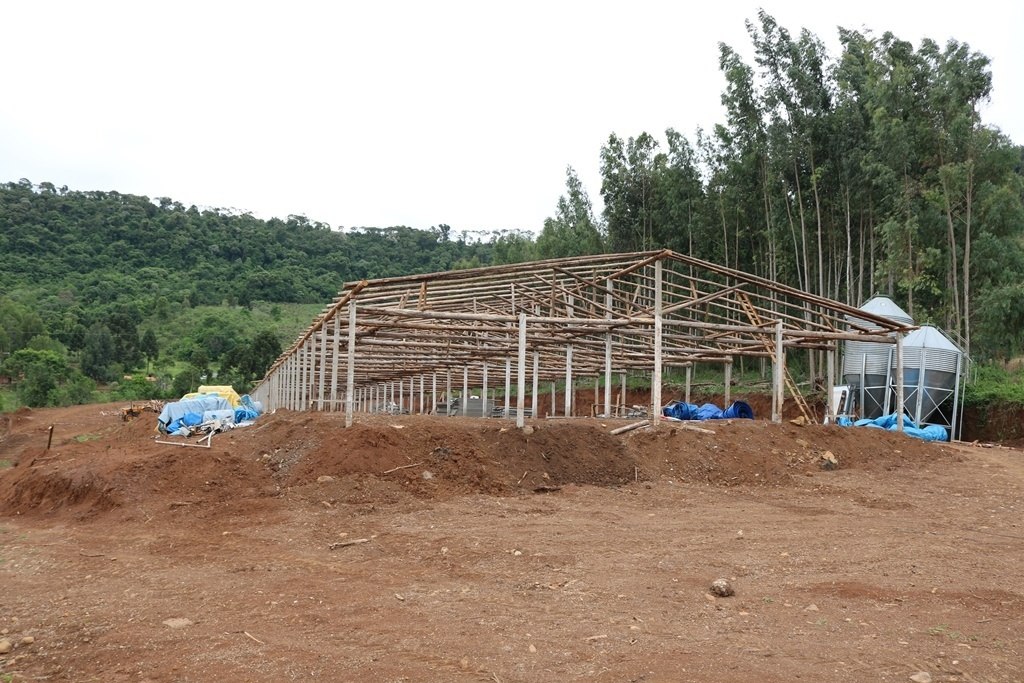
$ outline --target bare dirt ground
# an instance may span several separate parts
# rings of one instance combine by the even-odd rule
[[[249,428],[215,436],[211,450],[155,445],[152,414],[121,424],[115,404],[0,415],[0,476],[0,651],[1,681],[698,681],[1024,681],[1024,499],[1024,451],[930,444],[878,431],[742,421],[704,424],[714,435],[673,427],[610,436],[611,420],[535,421],[529,434],[498,421],[424,417],[362,418],[348,431],[339,415],[278,412]],[[707,589],[717,577],[730,579],[736,595],[716,599]],[[821,469],[825,450],[837,457],[839,469]],[[45,451],[49,425],[55,425],[53,448]]]

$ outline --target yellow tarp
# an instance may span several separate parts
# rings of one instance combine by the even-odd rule
[[[197,392],[184,395],[182,399],[189,399],[208,394],[217,394],[224,398],[230,403],[233,408],[237,407],[242,404],[240,397],[232,386],[224,385],[222,386],[199,386]]]

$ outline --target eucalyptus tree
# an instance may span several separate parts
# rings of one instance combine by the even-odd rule
[[[659,145],[658,141],[648,133],[644,132],[635,138],[631,137],[624,141],[613,133],[601,150],[601,170],[602,180],[601,193],[604,203],[604,216],[607,232],[608,245],[611,251],[627,251],[646,250],[655,247],[654,224],[655,159]]]
[[[566,194],[560,196],[556,206],[555,216],[547,218],[536,243],[537,254],[542,258],[551,258],[584,254],[593,254],[602,253],[604,249],[602,228],[594,218],[592,204],[586,191],[575,170],[570,165],[566,170]]]

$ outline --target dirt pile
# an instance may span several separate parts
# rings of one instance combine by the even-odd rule
[[[800,427],[787,423],[777,425],[757,419],[703,422],[699,428],[715,433],[692,431],[683,426],[667,423],[662,429],[638,431],[627,435],[629,452],[636,457],[642,476],[665,476],[693,482],[721,485],[785,485],[792,482],[792,477],[823,469],[826,453],[831,453],[838,463],[837,469],[884,471],[917,466],[958,457],[947,447],[876,429],[816,425]]]
[[[838,461],[838,469],[893,470],[956,457],[948,448],[877,430],[813,426],[775,425],[761,420],[709,422],[694,430],[672,422],[657,430],[644,429],[613,437],[608,430],[624,422],[591,420],[559,421],[538,420],[522,431],[503,421],[419,416],[363,417],[350,429],[344,428],[343,415],[280,411],[255,426],[215,436],[211,449],[183,448],[156,443],[152,420],[144,417],[128,423],[107,422],[46,452],[37,446],[19,451],[19,464],[0,475],[0,511],[8,513],[52,513],[66,508],[80,517],[121,507],[180,504],[211,505],[279,497],[290,492],[316,500],[324,497],[318,489],[330,483],[327,499],[336,503],[364,503],[407,496],[440,499],[466,494],[504,495],[554,490],[567,485],[615,486],[664,478],[722,486],[748,485],[787,486],[804,473],[821,469],[826,451]]]

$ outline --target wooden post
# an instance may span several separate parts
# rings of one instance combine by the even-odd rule
[[[313,386],[315,385],[316,369],[316,358],[313,352],[313,337],[311,336],[306,341],[305,345],[306,353],[306,368],[302,378],[302,403],[299,408],[305,412],[313,408]]]
[[[293,391],[293,410],[299,410],[301,406],[301,400],[302,382],[304,362],[304,347],[300,347],[297,352],[296,362],[293,369],[294,376],[293,379],[294,386]]]
[[[571,344],[566,346],[566,373],[564,411],[565,417],[571,417],[572,413],[572,405],[574,397],[574,391],[572,365],[573,346]]]
[[[606,333],[605,342],[605,377],[604,400],[604,413],[606,417],[611,417],[613,414],[611,403],[612,391],[612,363],[613,337],[610,330]],[[609,278],[606,282],[605,306],[607,310],[606,316],[607,320],[612,318],[613,304],[613,296],[612,291],[613,281]]]
[[[425,414],[425,404],[424,400],[425,396],[425,379],[424,375],[420,375],[419,409],[419,414]]]
[[[950,441],[960,441],[960,433],[958,430],[960,411],[960,390],[962,383],[961,374],[963,371],[962,363],[964,358],[958,353],[957,358],[956,372],[955,376],[956,382],[954,389],[952,417],[950,424]]]
[[[550,383],[551,405],[550,412],[547,414],[553,417],[557,415],[557,404],[556,385],[555,381]]]
[[[897,377],[896,394],[896,399],[897,431],[903,433],[904,395],[904,379],[903,356],[903,334],[897,331],[896,336],[896,373]]]
[[[316,375],[315,335],[311,335],[306,343],[307,347],[308,376],[307,381],[307,386],[302,408],[309,411],[313,407],[314,395],[313,390],[316,383],[315,381]]]
[[[281,370],[279,368],[272,373],[271,378],[270,398],[267,402],[265,407],[268,413],[277,409],[280,405],[280,386]]]
[[[272,389],[271,389],[273,398],[267,407],[268,412],[275,410],[281,406],[281,381],[282,375],[281,368],[279,368],[272,374]]]
[[[301,373],[304,352],[302,345],[296,349],[295,356],[295,361],[293,364],[292,373],[291,410],[298,410],[300,403]]]
[[[539,370],[539,351],[534,351],[533,358],[532,396],[531,407],[532,415],[536,417],[538,413]]]
[[[504,417],[507,418],[510,416],[510,405],[511,383],[511,358],[506,356],[505,371],[505,384]]]
[[[464,367],[463,378],[463,385],[461,402],[462,404],[462,416],[468,416],[468,365]]]
[[[573,361],[573,345],[570,343],[566,345],[566,370],[565,393],[565,401],[564,414],[567,418],[572,416],[572,406],[574,398],[573,371],[572,365]],[[574,298],[568,295],[566,303],[567,317],[573,317],[574,310],[573,308]],[[553,406],[552,408],[552,415],[556,414]]]
[[[657,428],[661,419],[662,399],[662,346],[663,324],[662,309],[663,305],[662,296],[662,259],[654,262],[655,270],[654,295],[654,365],[652,375],[652,403],[651,422],[653,427]]]
[[[319,373],[319,385],[317,403],[317,411],[324,411],[324,404],[326,387],[327,331],[326,322],[320,329],[321,341]]]
[[[330,397],[331,405],[330,411],[338,411],[339,407],[337,402],[338,376],[338,371],[340,347],[340,316],[336,312],[333,319],[334,321],[334,327],[332,339],[332,357],[331,390]]]
[[[297,354],[297,361],[295,367],[295,376],[294,380],[295,384],[294,395],[294,410],[301,410],[302,406],[302,394],[304,389],[305,363],[305,347],[301,346]]]
[[[826,385],[825,389],[826,397],[826,409],[825,413],[826,417],[825,424],[834,424],[836,415],[835,414],[832,397],[835,384],[836,355],[836,350],[834,346],[826,352]]]
[[[431,408],[429,412],[432,414],[436,412],[437,400],[437,375],[436,371],[432,373],[432,401]]]
[[[345,421],[346,427],[351,427],[354,421],[353,406],[353,401],[355,377],[356,326],[356,305],[354,300],[349,300],[349,319],[347,361],[346,390],[346,412]]]
[[[917,426],[922,428],[922,415],[923,401],[925,389],[925,370],[928,366],[927,359],[928,349],[926,347],[921,349],[919,358],[918,375],[918,384],[915,405],[915,411],[911,416]]]
[[[773,373],[773,423],[782,423],[784,397],[784,381],[783,377],[785,358],[783,339],[783,324],[781,319],[776,322],[775,337],[775,355]]]
[[[397,406],[398,413],[401,414],[404,409],[404,380],[400,379],[397,381],[398,387],[398,400],[395,402]]]
[[[293,376],[294,368],[297,358],[295,354],[292,354],[288,361],[285,364],[286,377],[285,388],[285,394],[284,407],[289,410],[293,409],[293,395],[294,387]]]
[[[526,317],[525,313],[520,313],[519,318],[518,361],[517,398],[517,405],[516,426],[522,429],[525,425],[525,401],[526,379],[526,343],[527,339],[526,322]]]
[[[731,357],[724,365],[724,397],[723,399],[724,403],[723,408],[728,408],[731,403],[730,399],[731,397],[731,389],[732,361]]]
[[[451,371],[451,367],[447,368],[446,383],[446,393],[445,400],[449,416],[451,414],[451,410],[450,405],[452,401],[452,390]]]
[[[483,363],[482,386],[481,398],[482,402],[481,415],[483,417],[489,417],[489,414],[487,410],[488,398],[488,365],[486,361]]]
[[[289,409],[296,410],[299,402],[298,396],[299,374],[299,369],[301,365],[302,349],[298,347],[292,357],[293,359],[290,372],[291,376],[289,382],[290,386],[289,395]]]
[[[685,393],[684,402],[689,403],[691,402],[691,389],[693,366],[692,362],[685,368]]]
[[[621,404],[623,415],[625,415],[625,409],[628,403],[627,392],[628,391],[627,374],[622,372],[621,377],[621,384],[622,388],[621,395]]]
[[[305,388],[306,364],[306,348],[304,344],[299,348],[297,363],[295,365],[295,411],[302,411],[302,393]]]

